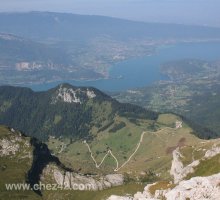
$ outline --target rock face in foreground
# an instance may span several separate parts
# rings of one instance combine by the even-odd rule
[[[175,184],[179,182],[190,173],[193,173],[195,167],[199,165],[200,161],[198,160],[193,161],[193,162],[185,167],[184,166],[180,159],[180,158],[184,156],[180,153],[179,148],[177,148],[177,149],[173,151],[173,159],[171,167],[170,173],[174,178],[174,182]]]
[[[201,161],[207,161],[220,153],[218,144],[219,140],[216,140],[216,144],[213,145],[210,149],[205,152],[203,157],[199,160],[195,160],[188,165],[184,166],[184,165],[180,159],[184,156],[180,153],[180,149],[178,148],[173,151],[173,159],[170,171],[170,173],[173,177],[174,185],[171,180],[171,182],[165,184],[165,188],[163,182],[157,182],[152,184],[148,184],[145,188],[143,192],[139,192],[134,195],[134,197],[128,196],[123,197],[112,195],[106,200],[159,200],[163,199],[168,200],[188,200],[186,199],[195,200],[220,200],[220,173],[205,177],[194,177],[188,180],[183,180],[187,175],[194,172],[194,168],[199,165]]]
[[[61,170],[56,166],[54,166],[48,165],[44,172],[44,176],[42,177],[47,177],[48,175],[52,175],[52,179],[60,186],[65,188],[66,189],[74,188],[80,186],[79,190],[89,190],[94,191],[101,190],[109,188],[116,186],[119,186],[124,184],[124,176],[121,174],[109,174],[105,176],[88,176],[77,174],[73,172],[69,172]]]
[[[218,200],[220,197],[220,173],[218,174],[207,177],[195,177],[189,180],[180,182],[179,185],[172,190],[166,193],[165,196],[168,200],[177,200],[185,199],[189,198],[190,200],[207,199],[214,200]]]
[[[5,157],[14,158],[18,156],[19,155],[21,159],[27,158],[31,160],[32,159],[31,152],[31,146],[29,142],[29,139],[24,137],[19,133],[15,133],[15,130],[13,129],[9,129],[5,127],[1,127],[0,125],[1,130],[0,137],[0,157]],[[5,134],[1,132],[3,132],[4,130]]]
[[[101,177],[94,177],[88,176],[88,177],[73,173],[67,172],[65,175],[60,172],[61,171],[55,170],[54,173],[54,179],[55,179],[57,184],[62,185],[66,186],[64,187],[70,188],[75,185],[82,185],[87,186],[82,189],[85,190],[90,190],[94,191],[101,190],[108,188],[110,188],[116,186],[123,185],[124,181],[123,175],[119,174],[111,174]]]
[[[199,160],[194,160],[193,162],[188,165],[184,167],[184,166],[180,158],[184,156],[180,153],[180,149],[178,148],[173,151],[173,159],[170,172],[174,179],[174,183],[176,184],[183,180],[189,174],[194,172],[194,168],[199,165],[202,160],[204,161],[205,160],[212,158],[217,155],[220,154],[220,147],[217,146],[217,144],[214,144],[211,149],[207,150],[203,158]],[[218,141],[219,143],[219,140],[215,140]]]
[[[166,190],[156,190],[154,195],[151,194],[149,190],[149,186],[152,186],[152,184],[146,186],[144,192],[135,194],[134,197],[126,197],[112,196],[107,199],[110,200],[158,200],[162,199],[171,200],[184,200],[188,199],[193,200],[219,200],[220,194],[220,173],[214,175],[206,177],[195,177],[185,181],[181,181],[175,188]]]

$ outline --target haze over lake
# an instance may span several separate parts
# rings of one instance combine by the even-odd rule
[[[182,43],[170,46],[165,46],[158,48],[156,54],[149,56],[127,60],[116,64],[110,68],[110,79],[105,80],[87,81],[65,81],[41,84],[37,85],[25,85],[37,91],[42,90],[46,90],[51,88],[63,82],[67,82],[77,86],[92,86],[104,91],[120,91],[150,85],[157,81],[168,79],[164,75],[160,73],[160,65],[164,63],[164,62],[182,59],[198,59],[211,61],[212,60],[216,60],[220,58],[220,42],[203,42],[199,43]]]

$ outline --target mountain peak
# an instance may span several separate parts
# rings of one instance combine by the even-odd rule
[[[130,118],[141,119],[154,119],[158,117],[157,113],[151,112],[137,106],[126,104],[122,104],[111,98],[111,97],[92,87],[77,87],[67,84],[62,84],[54,88],[44,92],[34,92],[25,88],[0,86],[0,106],[0,119],[0,123],[13,127],[24,132],[27,132],[31,135],[43,140],[47,140],[48,136],[51,135],[58,137],[63,136],[67,136],[73,138],[81,138],[90,137],[92,128],[98,129],[102,128],[106,129],[105,127],[109,124],[114,123],[116,115],[127,118],[129,120]],[[25,122],[23,123],[20,122],[20,116],[22,115]],[[23,125],[28,123],[31,125],[27,127]]]
[[[92,99],[96,97],[96,95],[95,91],[89,88],[78,88],[73,86],[69,84],[62,84],[57,87],[55,94],[52,98],[52,103],[54,104],[60,101],[68,103],[74,103],[81,104],[89,99]]]

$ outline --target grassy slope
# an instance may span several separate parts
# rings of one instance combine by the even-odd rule
[[[219,173],[220,171],[220,155],[216,155],[216,156],[208,160],[202,161],[199,166],[198,166],[195,168],[195,172],[189,175],[189,177],[200,176],[209,176],[213,174]]]
[[[15,155],[0,157],[0,178],[1,176],[0,183],[0,199],[21,200],[26,199],[37,200],[38,196],[34,193],[31,191],[14,191],[16,190],[10,191],[10,192],[6,190],[5,185],[7,183],[24,183],[27,171],[29,170],[31,166],[32,160],[31,158],[23,158],[21,157],[27,156],[30,151],[31,154],[32,150],[32,147],[26,148],[24,148],[24,142],[29,142],[29,138],[23,138],[23,140],[17,143],[20,145],[20,150]],[[5,139],[11,140],[15,137],[13,133],[10,133],[9,129],[5,127],[1,126],[0,127],[0,140]]]
[[[24,183],[27,171],[30,169],[32,160],[29,158],[20,159],[24,156],[29,152],[32,153],[32,147],[26,149],[22,148],[16,154],[12,156],[8,156],[0,157],[0,200],[10,199],[11,200],[26,200],[24,199],[31,200],[55,200],[53,199],[62,200],[66,199],[75,200],[89,200],[87,199],[93,200],[97,200],[101,199],[106,198],[112,194],[124,195],[129,191],[130,194],[133,194],[139,191],[143,190],[144,185],[136,184],[128,184],[128,185],[111,188],[107,190],[96,192],[64,191],[46,191],[43,193],[43,197],[37,196],[34,192],[30,191],[17,191],[13,190],[9,192],[5,188],[5,183]],[[14,138],[8,128],[0,125],[0,140],[5,139],[10,139]],[[29,138],[24,138],[18,143],[22,146],[24,142],[29,141]]]
[[[170,179],[168,170],[171,168],[172,152],[177,146],[184,146],[182,145],[192,146],[197,144],[202,141],[192,134],[191,135],[192,129],[185,124],[183,124],[183,128],[176,130],[174,127],[176,122],[179,118],[174,115],[166,114],[160,116],[154,126],[158,130],[154,133],[152,129],[152,121],[148,120],[139,120],[139,126],[132,123],[124,118],[116,117],[114,121],[126,123],[126,127],[123,128],[114,133],[109,133],[108,130],[112,128],[113,125],[103,132],[97,134],[94,129],[93,134],[96,136],[94,140],[89,143],[94,156],[99,163],[106,153],[109,147],[117,158],[120,166],[127,160],[134,151],[140,139],[141,135],[144,131],[146,132],[143,138],[143,142],[141,143],[140,147],[130,162],[121,169],[118,173],[131,173],[135,177],[143,172],[153,171],[155,173],[161,174],[161,179]],[[112,157],[107,158],[100,169],[96,169],[85,144],[81,141],[73,142],[72,144],[67,140],[63,140],[51,139],[49,142],[49,146],[62,161],[75,169],[81,169],[81,172],[88,173],[113,173],[113,169],[117,166]],[[59,154],[61,147],[65,142],[66,148]]]
[[[160,115],[154,127],[157,127],[157,133],[152,133],[152,121],[139,121],[139,126],[135,125],[124,118],[116,117],[115,121],[119,122],[123,121],[128,126],[114,133],[109,133],[108,130],[112,128],[113,124],[106,130],[98,134],[94,128],[93,134],[96,135],[95,140],[89,143],[94,154],[99,162],[104,155],[108,145],[119,160],[120,166],[125,160],[124,156],[129,157],[136,147],[137,143],[140,140],[141,132],[146,131],[140,148],[132,159],[119,173],[128,173],[133,172],[131,176],[135,177],[144,171],[152,171],[161,175],[158,181],[162,180],[167,182],[161,182],[154,187],[163,187],[171,178],[169,174],[169,170],[171,165],[172,155],[170,151],[178,146],[186,145],[181,148],[181,152],[184,156],[184,164],[189,164],[192,160],[192,153],[196,159],[201,157],[205,154],[200,149],[210,149],[216,140],[205,141],[197,138],[191,134],[192,130],[185,124],[183,124],[183,128],[176,130],[173,126],[178,117],[169,114],[167,115]],[[9,166],[5,171],[0,170],[1,180],[1,194],[0,199],[41,199],[50,200],[54,199],[61,200],[65,199],[76,200],[80,199],[83,200],[99,200],[104,199],[112,194],[123,195],[136,193],[138,191],[143,191],[144,185],[132,183],[102,191],[94,192],[66,191],[43,191],[43,198],[41,198],[31,191],[21,192],[14,191],[9,193],[4,188],[5,179],[9,182],[23,182],[25,179],[25,172],[29,169],[30,165],[27,160],[19,161],[18,163],[18,159],[13,159],[9,158],[1,158],[1,167],[3,162]],[[53,149],[54,153],[58,155],[64,163],[74,167],[75,168],[82,168],[82,171],[86,172],[102,173],[100,172],[110,173],[115,166],[115,163],[112,158],[107,159],[100,171],[96,169],[85,145],[79,141],[70,143],[69,139],[57,139],[51,138],[48,145]],[[192,176],[197,175],[204,175],[219,172],[220,169],[216,167],[212,168],[209,166],[218,166],[219,157],[215,157],[208,162],[204,161],[198,168]],[[1,127],[0,130],[1,138],[7,137],[8,129]],[[63,144],[67,144],[67,146],[62,153],[58,154]],[[142,181],[149,182],[149,178],[143,177]],[[204,167],[210,171],[204,171]],[[98,155],[95,151],[99,151]]]

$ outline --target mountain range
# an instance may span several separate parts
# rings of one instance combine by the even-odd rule
[[[200,26],[178,25],[173,24],[151,23],[138,22],[114,18],[101,16],[80,15],[63,13],[41,12],[30,12],[26,13],[0,13],[0,31],[14,34],[29,38],[45,40],[51,39],[56,40],[76,40],[81,41],[90,39],[98,36],[107,35],[120,40],[123,40],[131,38],[160,38],[158,39],[167,38],[193,38],[191,37],[200,38],[208,38],[219,37],[220,29]]]
[[[112,95],[114,98],[93,87],[79,87],[64,83],[58,85],[46,91],[34,91],[27,87],[9,86],[10,85],[26,85],[39,84],[57,81],[109,79],[109,67],[116,63],[126,59],[152,55],[157,52],[158,47],[184,42],[219,41],[220,37],[220,29],[211,27],[138,22],[108,17],[45,12],[30,12],[26,13],[0,13],[0,178],[0,199],[61,200],[142,200],[205,199],[218,200],[220,193],[220,164],[219,113],[218,109],[219,101],[219,62],[211,62],[199,60],[180,60],[164,63],[160,70],[171,79],[146,88],[130,90]],[[36,189],[39,185],[44,187]]]
[[[182,181],[189,181],[189,185],[192,177],[203,176],[213,179],[219,171],[219,163],[220,143],[219,139],[206,140],[198,138],[195,134],[199,135],[196,130],[191,127],[190,122],[174,114],[160,114],[129,104],[120,103],[95,88],[75,87],[68,84],[62,84],[46,92],[34,92],[27,88],[4,86],[0,87],[0,139],[0,173],[3,178],[0,182],[1,193],[0,198],[16,199],[20,198],[37,199],[63,199],[67,197],[72,200],[106,199],[113,194],[123,195],[128,194],[132,195],[141,190],[145,184],[157,182],[146,189],[153,198],[160,190],[166,190],[163,195],[169,195],[168,191],[173,189],[178,192],[181,188]],[[28,183],[32,189],[21,191],[11,190],[10,195],[5,187],[5,183]],[[47,184],[56,184],[60,187],[53,191],[43,189],[34,191],[33,186],[40,183]],[[90,184],[92,191],[75,191],[70,189],[73,184]],[[210,192],[214,185],[209,187],[206,191]],[[198,183],[195,187],[199,187],[199,180],[195,179]],[[188,195],[195,195],[192,190]],[[141,198],[146,198],[146,191]]]
[[[108,127],[114,124],[114,120],[117,115],[126,117],[130,120],[136,119],[151,119],[153,120],[157,118],[158,114],[130,104],[122,104],[103,93],[95,88],[75,87],[68,84],[62,84],[52,89],[45,92],[35,92],[27,88],[4,86],[0,86],[0,123],[22,131],[40,139],[48,139],[49,136],[64,137],[79,138],[88,137],[93,126],[99,130],[104,130]]]
[[[71,80],[93,80],[110,78],[109,68],[118,62],[128,59],[151,55],[155,53],[158,47],[169,44],[174,44],[178,42],[182,42],[215,41],[220,39],[220,29],[200,26],[192,26],[171,24],[151,23],[138,22],[102,16],[91,16],[61,13],[43,12],[29,12],[25,13],[0,13],[0,84],[24,85],[39,84],[58,81],[64,82]]]

